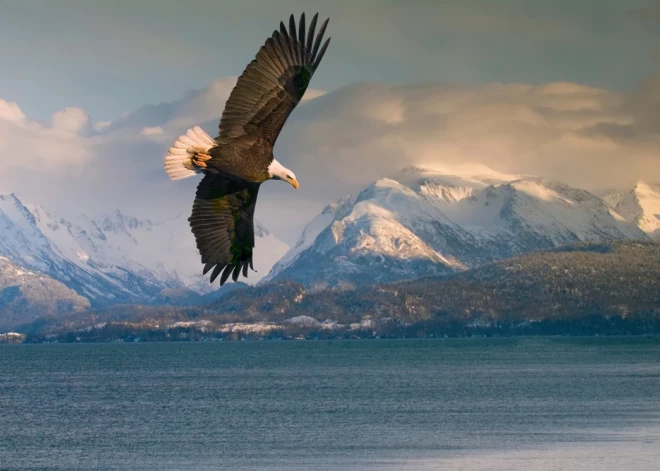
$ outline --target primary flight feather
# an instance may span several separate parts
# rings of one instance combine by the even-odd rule
[[[318,13],[314,16],[306,33],[305,16],[303,12],[297,30],[294,16],[290,16],[289,29],[281,22],[279,31],[274,31],[239,78],[227,101],[219,123],[219,134],[214,140],[197,125],[178,138],[165,157],[165,169],[171,180],[178,180],[203,172],[204,176],[198,186],[191,216],[189,220],[204,267],[204,275],[211,270],[210,283],[220,275],[220,285],[224,284],[230,275],[235,282],[241,272],[247,277],[248,266],[253,269],[254,230],[253,217],[260,184],[270,179],[284,180],[297,189],[299,184],[293,172],[281,165],[273,156],[273,147],[288,117],[303,97],[311,79],[326,51],[331,38],[322,41],[329,19],[324,22],[316,33]]]

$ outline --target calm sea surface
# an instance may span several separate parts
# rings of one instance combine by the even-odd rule
[[[660,340],[654,338],[535,339],[305,341],[60,345],[0,345],[0,470],[99,470],[460,470],[660,470]]]

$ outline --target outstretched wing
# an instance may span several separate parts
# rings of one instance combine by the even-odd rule
[[[206,174],[198,185],[192,213],[189,221],[204,265],[203,274],[213,269],[210,279],[211,284],[222,271],[220,282],[221,287],[231,274],[235,282],[241,271],[247,277],[248,265],[253,269],[254,226],[253,219],[257,196],[260,184],[231,178],[216,174]]]
[[[297,32],[294,16],[290,17],[289,31],[280,22],[280,31],[275,31],[258,52],[255,59],[249,64],[239,78],[226,103],[219,125],[219,138],[232,138],[244,135],[263,137],[273,146],[288,117],[303,96],[313,75],[324,55],[329,43],[330,37],[320,46],[329,20],[324,21],[314,39],[318,13],[314,16],[306,36],[305,29],[305,17],[303,12]]]

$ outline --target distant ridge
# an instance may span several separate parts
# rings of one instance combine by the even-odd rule
[[[453,275],[371,286],[353,290],[309,291],[299,284],[285,282],[234,290],[210,305],[186,308],[127,306],[89,313],[82,312],[23,327],[22,332],[29,332],[28,341],[183,340],[261,338],[330,338],[503,336],[520,335],[619,335],[660,334],[660,293],[656,287],[660,276],[660,242],[644,241],[618,241],[610,243],[581,243],[513,257]]]
[[[607,242],[626,239],[648,240],[657,234],[654,216],[656,198],[660,202],[660,192],[657,187],[638,185],[632,203],[626,202],[633,197],[622,198],[613,205],[612,197],[601,199],[588,191],[536,176],[500,173],[479,164],[465,164],[438,170],[412,166],[388,178],[381,179],[364,188],[356,197],[346,197],[327,207],[307,226],[300,239],[261,282],[291,280],[310,288],[365,286],[370,284],[453,273],[516,255],[578,242]]]
[[[0,194],[0,254],[16,266],[59,281],[97,307],[120,303],[157,303],[162,301],[164,289],[170,298],[174,291],[190,294],[180,299],[183,303],[192,301],[217,289],[202,275],[199,263],[200,258],[185,213],[163,222],[136,218],[117,210],[93,218],[84,215],[68,220],[42,206],[25,204],[14,194]],[[257,221],[256,236],[255,266],[260,270],[247,281],[255,283],[289,248]]]

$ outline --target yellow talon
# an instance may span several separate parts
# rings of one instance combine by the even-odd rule
[[[199,153],[194,155],[193,159],[193,163],[197,166],[203,168],[207,168],[207,166],[206,161],[210,160],[212,158],[210,155],[206,154]]]

